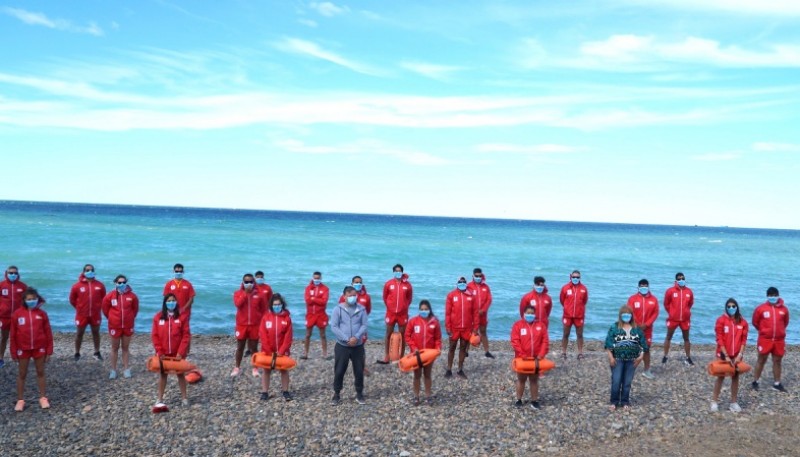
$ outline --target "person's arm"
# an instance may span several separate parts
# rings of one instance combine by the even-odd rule
[[[540,349],[537,353],[537,358],[541,359],[545,358],[549,351],[549,337],[547,328],[545,327],[541,333],[540,342]]]
[[[383,300],[388,310],[389,303],[389,300],[391,292],[388,280],[384,285],[383,292]]]
[[[492,295],[490,287],[486,285],[487,292],[483,302],[482,301],[482,305],[484,313],[488,314],[488,311],[492,303],[493,299],[493,295]]]
[[[561,290],[559,296],[559,301],[562,307],[564,307],[566,302],[567,295],[567,291],[569,287],[570,286],[566,285],[561,288]],[[577,300],[577,297],[573,297],[574,300]]]
[[[741,348],[740,347],[738,358],[740,362],[743,358],[743,355],[745,351],[747,343],[748,330],[748,326],[747,322],[742,319],[742,328],[743,326],[741,337],[742,337]]]
[[[12,314],[12,321],[10,331],[10,347],[9,347],[12,360],[18,360],[17,337],[16,339],[17,328],[17,324]]]
[[[515,354],[515,358],[518,354],[522,354],[523,352],[519,331],[518,325],[515,323],[512,327],[510,335],[510,343]]]
[[[452,321],[451,300],[451,294],[447,294],[445,301],[445,328],[447,333],[450,334],[452,333],[451,328]]]
[[[182,325],[182,332],[181,339],[178,350],[178,355],[182,358],[186,358],[188,354],[189,347],[191,338],[191,333],[189,323],[183,320]]]
[[[79,293],[79,286],[80,285],[76,284],[71,288],[69,296],[69,303],[74,307],[72,308],[77,308],[77,300]],[[90,294],[94,292],[90,288],[89,292]]]
[[[43,312],[43,322],[44,330],[46,341],[46,354],[48,358],[53,354],[54,350],[54,345],[52,329],[50,324],[49,317],[47,313]]]
[[[411,283],[407,281],[406,282],[407,286],[408,284],[408,289],[406,293],[407,294],[407,298],[406,302],[407,304],[407,308],[413,301],[413,287]]]
[[[159,322],[160,320],[156,315],[152,321],[151,330],[151,340],[155,351],[157,356],[164,356],[165,352],[162,347],[158,333]]]
[[[293,330],[291,318],[288,316],[284,317],[287,321],[287,331],[284,333],[279,350],[278,349],[279,354],[284,355],[288,355],[290,351],[292,343],[293,337]]]
[[[366,295],[366,299],[364,303],[364,306],[368,315],[369,313],[370,315],[372,307],[371,304],[371,296],[368,294],[364,294]]]
[[[654,296],[655,303],[654,306],[650,307],[649,310],[649,315],[647,319],[646,320],[646,326],[648,327],[652,327],[657,319],[657,318],[659,314],[659,308],[657,300]]]
[[[519,314],[521,319],[522,319],[524,315],[524,311],[527,305],[527,301],[526,299],[527,295],[523,295],[523,296],[520,301],[519,310]]]
[[[345,335],[340,329],[341,321],[341,307],[337,305],[333,309],[330,321],[330,327],[339,342],[340,341],[345,342],[349,340],[349,336]]]
[[[137,295],[133,293],[132,302],[132,308],[133,320],[135,321],[137,314],[138,316],[139,306],[139,300]]]
[[[473,330],[472,328],[473,333],[478,333],[480,321],[479,320],[479,307],[473,298],[472,308]]]
[[[108,293],[110,294],[105,295],[102,301],[101,310],[104,316],[108,319],[111,305],[111,295],[113,294]]]
[[[186,282],[188,283],[189,291],[189,297],[187,301],[183,306],[181,310],[181,312],[185,312],[191,308],[193,304],[196,295],[193,287],[190,283]]]
[[[414,337],[414,324],[417,320],[413,319],[409,321],[405,329],[404,339],[409,348],[409,351],[412,353],[418,350]]]
[[[248,295],[247,291],[243,289],[240,289],[235,292],[234,291],[233,300],[235,307],[240,308],[246,305]]]
[[[368,316],[365,310],[362,310],[363,307],[357,307],[358,313],[360,317],[359,322],[359,328],[354,336],[359,342],[367,331],[368,323]]]
[[[726,358],[728,357],[728,353],[726,347],[724,328],[724,322],[723,318],[718,318],[715,324],[715,333],[717,346],[721,348],[720,351],[721,355]],[[730,329],[728,330],[732,331],[735,329]]]
[[[440,321],[439,323],[438,319],[434,322],[436,322],[434,330],[434,334],[435,346],[436,349],[441,350],[442,348],[442,335]]]

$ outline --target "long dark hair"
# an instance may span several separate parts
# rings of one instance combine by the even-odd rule
[[[418,308],[421,309],[423,305],[427,305],[427,306],[430,311],[430,317],[435,317],[431,304],[428,299],[424,299],[420,301]]]
[[[167,302],[170,297],[174,298],[178,304],[173,312],[173,316],[178,319],[180,312],[180,304],[175,294],[170,293],[165,295],[163,299],[162,306],[161,320],[167,320],[169,312],[166,305]]]
[[[274,293],[270,301],[268,312],[273,312],[272,307],[273,305],[276,300],[280,302],[282,307],[281,311],[284,311],[286,308],[286,302],[283,296],[279,293]]]
[[[726,301],[725,306],[725,312],[727,316],[727,309],[729,304],[733,304],[736,305],[736,312],[733,317],[734,320],[737,324],[741,322],[742,317],[740,311],[740,307],[737,301],[733,298],[730,298]]]

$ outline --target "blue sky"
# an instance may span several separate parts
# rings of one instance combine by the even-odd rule
[[[3,178],[0,199],[478,217],[800,229],[796,202],[800,187],[800,2],[767,0],[613,0],[593,2],[507,1],[314,2],[310,1],[32,1],[0,2],[0,154]]]

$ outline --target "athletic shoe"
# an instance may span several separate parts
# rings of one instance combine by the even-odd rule
[[[308,356],[306,355],[302,355],[304,356],[300,356],[300,359],[303,360],[308,360]]]
[[[334,406],[339,405],[341,401],[339,392],[335,392],[331,401],[331,404]]]
[[[429,405],[432,405],[433,402],[433,398],[431,397],[426,397],[425,399],[425,403]]]
[[[161,402],[157,402],[152,408],[152,412],[155,414],[156,413],[160,413],[167,412],[170,410],[169,409],[165,403]]]
[[[252,353],[251,352],[249,349],[247,349],[244,354],[244,357],[248,357],[251,356]]]
[[[49,409],[50,407],[50,405],[48,399],[45,397],[40,397],[39,402],[41,409]]]
[[[452,378],[452,371],[448,369],[449,370],[446,370],[444,377],[447,378]]]
[[[117,372],[115,370],[111,370],[109,374],[109,379],[112,380],[117,379]]]
[[[694,362],[692,361],[691,357],[687,357],[684,361],[685,365],[690,366],[694,366]]]
[[[738,403],[733,402],[735,403],[731,403],[729,407],[730,411],[734,413],[738,413],[742,411],[742,409],[738,404]]]
[[[326,356],[328,355],[322,357],[324,358],[322,359],[327,360],[333,360],[333,356]]]
[[[713,401],[710,404],[710,411],[713,412],[718,412],[718,403]],[[732,403],[731,408],[733,408],[733,404]]]
[[[267,392],[261,392],[260,399],[264,401],[265,401],[269,399],[269,393]]]
[[[20,412],[24,410],[25,406],[25,401],[23,400],[18,400],[16,403],[15,407],[15,411],[18,412]]]
[[[466,374],[462,371],[464,370],[460,370],[457,372],[457,376],[462,379],[465,379],[466,381],[467,377]]]
[[[583,360],[585,357],[586,356],[582,353],[579,353],[577,356],[577,360]]]
[[[650,370],[645,370],[644,372],[643,370],[642,376],[648,379],[655,379],[655,377]]]
[[[389,358],[386,358],[382,360],[376,360],[377,365],[378,364],[387,365],[391,362],[387,359]]]
[[[668,357],[667,356],[663,356],[661,361],[662,365],[665,365],[667,363],[668,359]]]
[[[259,368],[253,368],[252,371],[252,376],[255,377],[259,377],[260,375],[258,369]]]
[[[286,402],[294,400],[293,399],[292,394],[288,391],[284,391],[283,390],[282,395]]]
[[[0,368],[2,368],[5,364],[4,360],[2,359],[0,359]]]
[[[419,406],[420,404],[420,399],[419,397],[415,397],[413,401],[413,406]]]
[[[786,393],[787,391],[784,386],[780,383],[774,383],[772,386],[772,388],[776,390],[781,392]]]
[[[495,356],[489,352],[487,352],[489,351],[485,352],[485,356],[486,358],[495,359]]]
[[[101,361],[104,359],[99,351],[93,354],[93,356],[96,360]]]
[[[234,367],[231,372],[230,375],[232,377],[237,377],[240,373],[240,368],[238,367]]]
[[[465,358],[468,357],[469,357],[469,353],[465,351]]]
[[[132,377],[131,370],[129,369],[125,369],[123,373],[123,376],[126,378],[130,378]]]
[[[188,399],[182,399],[182,406],[186,407],[190,406],[190,403]]]
[[[759,381],[756,380],[751,383],[751,388],[754,390],[758,391],[759,389]]]
[[[562,360],[567,360],[568,356],[566,352],[562,353],[561,356]]]
[[[514,404],[515,407],[517,408],[521,408],[523,405],[523,403],[521,399],[518,399]]]
[[[531,409],[536,410],[540,410],[541,408],[540,404],[538,400],[534,400],[536,401],[531,401],[530,405]]]
[[[360,405],[364,405],[365,404],[365,400],[363,396],[363,394],[357,394],[356,398],[356,402]]]
[[[74,356],[74,360],[75,362],[79,361],[80,357],[81,357],[80,353],[78,353],[76,352]]]

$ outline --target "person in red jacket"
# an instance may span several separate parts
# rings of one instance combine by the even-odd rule
[[[266,308],[268,303],[272,303],[273,290],[269,284],[265,280],[265,276],[264,272],[259,270],[255,272],[255,278],[257,291],[262,298],[262,303],[264,303]]]
[[[94,359],[102,360],[100,349],[100,327],[102,320],[102,301],[106,294],[106,289],[103,283],[95,278],[95,267],[90,264],[86,264],[76,283],[71,288],[69,296],[69,303],[76,309],[75,319],[76,331],[74,360],[78,361],[80,357],[80,352],[85,331],[87,325],[90,326],[94,345]]]
[[[174,294],[177,298],[180,311],[183,320],[189,323],[191,315],[193,302],[196,294],[192,284],[188,280],[184,279],[184,266],[180,263],[176,263],[173,268],[173,278],[166,283],[163,290],[163,295]]]
[[[658,299],[650,292],[648,279],[641,279],[638,283],[638,289],[637,293],[629,297],[627,304],[633,311],[634,321],[643,330],[648,348],[652,343],[652,337],[653,325],[658,316],[659,312]],[[654,379],[655,377],[650,370],[650,354],[648,350],[643,356],[644,368],[642,375],[648,379]]]
[[[304,295],[306,306],[306,317],[305,324],[306,330],[304,342],[304,353],[300,358],[307,361],[309,351],[310,341],[314,325],[318,328],[320,339],[323,359],[328,359],[327,350],[326,328],[329,322],[329,317],[326,312],[326,309],[329,298],[329,289],[326,285],[322,283],[322,277],[321,272],[317,271],[312,274],[312,279],[305,289]]]
[[[375,361],[380,364],[389,364],[389,346],[391,335],[394,331],[396,324],[401,335],[405,335],[405,331],[408,320],[408,310],[413,298],[413,288],[408,279],[408,275],[404,273],[404,267],[399,263],[393,266],[393,278],[389,280],[384,284],[383,293],[383,298],[386,308],[385,320],[386,328],[384,341],[385,345],[385,355],[383,360]],[[401,357],[405,352],[406,343],[403,336],[401,351]]]
[[[481,268],[473,268],[473,280],[467,284],[467,288],[475,298],[478,309],[479,323],[479,329],[486,358],[495,358],[489,351],[489,343],[487,334],[488,318],[488,311],[492,303],[492,293]]]
[[[191,336],[189,321],[183,316],[177,295],[169,293],[163,299],[161,311],[155,314],[152,321],[151,338],[156,355],[160,358],[169,357],[180,359],[187,358]],[[164,412],[169,410],[163,400],[165,390],[167,382],[167,373],[163,372],[159,376],[158,389],[158,400],[153,408],[153,412]],[[184,374],[178,374],[177,377],[183,405],[188,407],[187,386]]]
[[[236,308],[235,335],[237,342],[237,348],[235,354],[235,366],[231,372],[230,377],[239,376],[241,363],[246,344],[251,353],[256,353],[259,335],[259,329],[265,306],[255,285],[255,277],[248,272],[243,277],[240,287],[233,295],[234,304]],[[252,375],[258,378],[259,372],[257,367],[252,367]]]
[[[18,363],[17,392],[18,400],[14,410],[18,412],[25,410],[24,391],[25,383],[30,360],[34,360],[37,376],[37,382],[40,396],[39,401],[41,409],[48,409],[50,405],[46,395],[45,364],[53,353],[53,336],[47,313],[42,308],[45,301],[34,288],[27,288],[23,293],[22,298],[24,305],[17,308],[12,315],[10,330],[10,350],[12,359]]]
[[[684,349],[686,357],[684,363],[689,366],[694,366],[691,356],[691,345],[689,337],[691,310],[694,303],[694,298],[692,290],[686,286],[686,279],[684,273],[678,272],[675,276],[675,282],[673,286],[666,291],[663,306],[668,315],[666,320],[667,332],[666,338],[664,344],[664,354],[662,360],[662,365],[667,363],[668,355],[670,348],[671,340],[676,329],[680,326],[684,342]]]
[[[23,293],[27,289],[27,285],[21,281],[18,268],[12,265],[7,268],[4,275],[4,279],[0,284],[0,369],[5,365],[4,356],[10,333],[11,319],[12,313],[17,309],[23,306]]]
[[[139,300],[128,284],[126,276],[120,274],[114,279],[115,289],[105,296],[102,303],[102,311],[107,320],[112,346],[110,357],[111,367],[109,379],[117,379],[117,365],[120,342],[122,347],[123,373],[124,377],[129,379],[132,375],[129,366],[129,347],[134,331],[135,319],[139,309]]]
[[[754,373],[754,380],[751,385],[754,390],[758,390],[760,376],[765,365],[767,359],[771,354],[774,380],[773,388],[781,392],[787,392],[781,382],[782,368],[782,359],[785,353],[785,340],[786,332],[789,322],[789,311],[779,293],[778,289],[770,286],[767,290],[767,301],[757,307],[754,311],[752,321],[753,326],[758,332],[757,346],[758,352],[758,358]]]
[[[292,321],[289,312],[286,308],[286,300],[277,292],[271,297],[270,306],[262,319],[259,332],[262,352],[269,354],[289,356],[293,338]],[[282,397],[287,401],[292,401],[292,396],[289,390],[289,371],[280,369]],[[261,400],[268,400],[271,374],[271,370],[265,368],[261,383],[262,387]]]
[[[741,314],[738,303],[734,298],[729,298],[725,305],[725,312],[717,319],[715,324],[716,346],[716,355],[719,360],[728,361],[733,367],[737,363],[742,361],[744,352],[747,342],[748,324]],[[739,374],[737,370],[732,377],[731,384],[731,402],[729,406],[730,411],[736,413],[741,412],[741,408],[738,403]],[[712,412],[717,412],[719,397],[724,377],[717,377],[714,385],[712,400],[710,408]]]
[[[423,349],[432,349],[441,350],[442,346],[442,341],[441,327],[437,318],[433,314],[429,300],[422,299],[419,304],[419,315],[410,319],[406,328],[405,338],[409,348],[410,353],[414,354]],[[415,406],[420,404],[420,388],[421,378],[424,377],[425,401],[430,404],[432,401],[432,371],[433,363],[426,366],[414,369],[413,388],[415,398],[414,403]]]
[[[458,370],[457,375],[463,379],[467,378],[463,370],[463,366],[466,355],[466,347],[469,343],[471,335],[478,333],[479,326],[478,307],[475,299],[467,289],[467,283],[465,277],[460,277],[455,288],[448,294],[445,301],[445,326],[449,337],[448,360],[445,375],[446,379],[452,377],[452,368],[456,347],[459,346]]]
[[[538,360],[543,359],[549,351],[549,339],[547,326],[536,320],[535,307],[529,304],[525,307],[522,318],[512,326],[510,338],[512,347],[516,358],[534,358]],[[518,408],[523,406],[523,398],[526,382],[530,385],[531,408],[536,410],[540,409],[538,390],[538,381],[540,376],[536,374],[517,373],[516,390],[516,401],[515,406]]]
[[[563,308],[562,321],[563,327],[562,350],[562,358],[567,359],[567,348],[572,326],[575,325],[578,354],[576,358],[583,359],[583,330],[585,318],[585,311],[589,296],[587,287],[581,283],[581,272],[575,269],[570,275],[570,282],[562,286],[559,297],[560,303]]]
[[[537,318],[537,322],[542,322],[545,326],[549,326],[549,318],[552,308],[552,300],[548,293],[548,290],[545,284],[545,278],[537,275],[534,279],[534,286],[533,290],[522,297],[519,308],[520,318],[524,318],[524,310],[529,305],[534,306]]]

